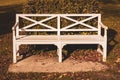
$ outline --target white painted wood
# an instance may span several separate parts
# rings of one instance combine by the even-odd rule
[[[18,16],[59,16],[57,15],[64,16],[99,16],[101,14],[15,14]]]
[[[54,32],[52,31],[57,31],[57,29],[53,30],[49,29],[19,29],[19,31],[20,31],[33,32],[38,31],[42,32],[49,31]]]
[[[71,25],[67,26],[63,28],[62,29],[62,30],[70,28],[79,24],[80,24],[87,27],[93,29],[97,29],[95,27],[85,24],[84,22],[94,18],[98,16],[93,16],[86,19],[80,21],[74,20],[74,19],[63,16],[65,18],[74,22],[76,22]]]
[[[52,30],[56,29],[52,27],[45,24],[43,24],[43,22],[51,19],[56,17],[57,16],[53,16],[49,18],[41,20],[42,21],[37,21],[23,16],[21,17],[30,21],[31,21],[35,23],[29,25],[25,27],[22,28],[25,29],[35,26],[33,25],[35,25],[39,24],[47,28],[54,29]]]
[[[19,52],[19,45],[17,43],[16,49],[17,53],[16,51],[18,57],[20,55]]]
[[[62,62],[62,46],[60,45],[62,45],[60,41],[58,45],[57,44],[58,50],[58,57],[59,55],[58,61],[61,62]]]
[[[48,28],[53,29],[51,30],[56,30],[54,27],[50,26],[47,25],[39,22],[38,24],[39,24]]]
[[[82,23],[92,19],[98,17],[98,16],[99,15],[95,16],[96,15],[92,16],[81,21]]]
[[[94,27],[84,23],[78,22],[81,24],[89,28],[94,29],[98,29]]]
[[[103,61],[106,61],[107,53],[107,26],[103,25],[101,21],[101,14],[16,14],[16,24],[14,25],[12,29],[13,31],[13,63],[16,63],[17,61],[17,53],[19,49],[19,45],[24,44],[53,44],[57,46],[58,48],[57,52],[58,54],[58,61],[61,62],[62,62],[62,48],[67,44],[98,44],[102,46],[103,50],[103,51],[99,49],[101,52],[103,56]],[[77,32],[90,31],[97,31],[98,33],[99,34],[93,35],[61,35],[61,31],[62,33],[63,31],[68,32],[73,31]],[[55,32],[58,34],[56,35],[20,35],[19,33],[20,31],[31,32]],[[24,28],[19,28],[19,17],[20,17],[29,21],[33,22],[34,23],[29,25],[22,27]],[[98,19],[98,28],[95,27],[84,23],[85,22],[92,19],[96,18],[97,17]],[[46,22],[46,21],[54,19],[55,17],[57,20],[57,28],[55,28],[46,24],[43,23]],[[62,24],[60,20],[62,19],[60,18],[64,18],[70,21],[73,21],[74,23],[69,25],[62,28],[61,27]],[[86,16],[89,17],[80,21],[78,21],[74,19],[70,18],[70,16],[76,16],[80,17],[82,16]],[[68,29],[70,28],[80,24],[84,26],[89,29]],[[34,20],[28,17],[33,17],[31,16],[42,17],[44,16],[48,17],[44,19],[39,21]],[[38,24],[41,25],[49,29],[28,29],[32,27],[33,27]],[[101,35],[101,28],[104,28],[104,36]]]
[[[99,15],[98,18],[98,26],[99,32],[98,30],[98,35],[101,35],[101,25],[99,24],[101,21],[101,15]]]
[[[97,51],[98,52],[102,54],[103,56],[103,53],[101,49],[101,45],[98,44]]]
[[[64,29],[66,30],[62,29],[59,31],[68,31],[66,32],[73,31],[83,31],[81,32],[86,31],[98,31],[98,29]]]
[[[15,34],[15,30],[13,28],[13,63],[16,63],[17,62],[16,53],[16,39]]]
[[[57,16],[57,28],[58,30],[57,35],[60,36],[60,25],[61,27],[60,22],[60,16]]]
[[[98,24],[100,24],[102,28],[107,29],[109,28],[106,26],[101,22]]]

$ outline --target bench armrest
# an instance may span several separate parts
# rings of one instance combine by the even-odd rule
[[[12,26],[13,36],[13,41],[17,40],[16,39],[16,27],[18,26],[18,22],[17,21],[13,27]]]
[[[100,24],[103,29],[104,27],[104,36],[106,39],[107,41],[107,31],[108,27],[106,26],[101,22]]]
[[[109,27],[105,26],[101,21],[100,23],[101,27],[107,30],[108,28]]]
[[[18,26],[18,22],[16,22],[14,26],[13,25],[12,29],[14,32],[17,26]]]

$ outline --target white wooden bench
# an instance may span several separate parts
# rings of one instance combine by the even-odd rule
[[[103,56],[103,61],[106,61],[107,51],[107,28],[106,26],[102,24],[101,19],[101,14],[16,14],[16,24],[14,25],[12,29],[13,31],[13,63],[16,63],[17,61],[17,55],[19,55],[18,51],[21,44],[52,44],[56,45],[58,49],[57,52],[59,59],[58,57],[59,62],[62,62],[62,49],[64,45],[69,44],[98,44],[97,52],[98,50]],[[54,32],[57,34],[55,35],[42,35],[44,34],[38,35],[25,35],[19,33],[23,31],[24,32]],[[32,23],[23,27],[20,26],[20,18],[27,20],[32,22]],[[53,19],[57,19],[56,20],[54,23],[56,24],[56,27],[54,27],[45,23],[46,22]],[[69,25],[62,27],[62,21],[63,21],[70,21],[73,23],[69,23]],[[88,21],[96,21],[96,26],[91,25],[86,23]],[[47,17],[41,20],[36,20],[30,17]],[[45,28],[31,28],[35,26],[36,25],[40,25],[44,27]],[[96,34],[88,34],[83,32],[96,32]],[[104,31],[104,32],[103,36],[102,34],[102,27]],[[69,32],[78,33],[80,34],[73,34]],[[80,27],[77,28],[77,26],[82,26],[82,28]],[[61,33],[63,32],[67,34],[65,34]],[[80,18],[78,21],[77,18]],[[102,45],[102,50],[101,48]],[[82,18],[83,17],[85,18]],[[68,32],[70,33],[67,33]]]

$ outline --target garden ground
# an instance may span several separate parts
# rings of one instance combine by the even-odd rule
[[[16,73],[8,72],[8,68],[11,63],[12,65],[12,37],[11,28],[13,25],[15,20],[13,19],[15,18],[14,14],[20,11],[15,11],[19,8],[17,7],[12,7],[12,12],[9,8],[5,7],[2,6],[0,9],[1,10],[0,19],[0,79],[3,80],[81,80],[79,79],[84,80],[119,80],[120,78],[120,60],[119,62],[120,56],[120,16],[120,4],[115,4],[109,3],[111,4],[104,4],[100,5],[102,6],[101,10],[105,13],[102,14],[102,19],[103,23],[109,27],[108,34],[108,56],[106,64],[109,66],[109,69],[105,71],[98,71],[78,72],[73,72],[59,73],[53,72],[55,73],[43,73],[45,72],[38,73],[34,72],[22,73]],[[79,60],[78,54],[75,53],[76,51],[72,53],[71,54],[72,57],[73,55],[73,59],[77,59]],[[48,54],[48,56],[52,56],[50,55]],[[84,51],[79,51],[81,52],[85,51],[83,50]],[[92,50],[87,50],[90,51]],[[42,52],[41,50],[40,52]]]

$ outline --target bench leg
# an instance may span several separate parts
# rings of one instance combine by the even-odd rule
[[[107,54],[107,44],[104,44],[103,47],[103,62],[106,62]]]
[[[16,52],[17,54],[16,44],[17,43],[13,42],[13,63],[16,63],[17,61]]]
[[[107,43],[106,43],[102,44],[103,51],[102,49],[101,51],[101,46],[99,44],[98,47],[97,51],[101,53],[103,56],[103,62],[106,62],[107,52]]]
[[[102,54],[103,56],[103,53],[101,49],[101,45],[98,44],[97,51],[98,52]]]
[[[58,61],[61,62],[62,62],[62,47],[60,43],[58,46],[58,48],[57,53],[59,58]]]
[[[17,52],[17,56],[20,56],[19,51],[19,45],[20,47],[19,43],[16,47]]]

